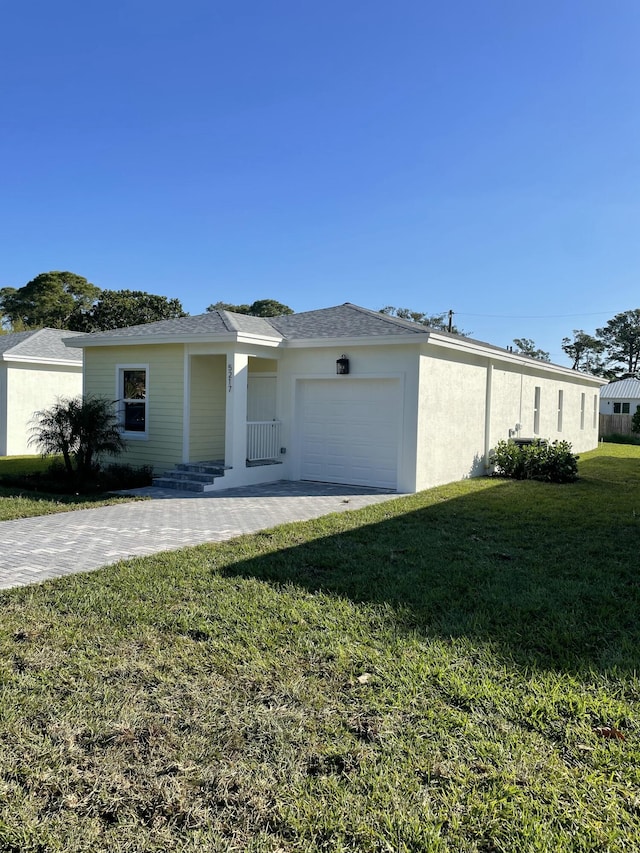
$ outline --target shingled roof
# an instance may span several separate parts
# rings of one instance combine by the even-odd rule
[[[38,330],[0,335],[0,360],[18,360],[23,359],[31,361],[56,362],[64,362],[81,365],[82,361],[82,353],[77,350],[67,348],[63,342],[65,338],[81,335],[80,333],[46,328]]]
[[[203,314],[98,332],[82,336],[71,346],[98,344],[102,341],[129,341],[133,343],[137,338],[180,339],[198,337],[209,338],[237,333],[280,339],[289,341],[344,337],[348,338],[411,335],[427,335],[430,330],[422,325],[386,315],[348,303],[334,307],[275,317],[262,318],[223,310],[217,310]]]

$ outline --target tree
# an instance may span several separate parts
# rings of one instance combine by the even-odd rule
[[[255,300],[251,305],[244,304],[236,305],[220,301],[210,305],[206,308],[207,312],[212,312],[216,310],[225,310],[236,313],[261,317],[270,317],[293,314],[295,312],[290,307],[282,303],[272,299]]]
[[[50,271],[37,276],[21,288],[7,287],[0,289],[0,312],[4,323],[8,323],[13,330],[34,329],[45,327],[60,329],[72,328],[82,314],[90,309],[100,294],[100,289],[81,276],[67,271]]]
[[[616,314],[604,327],[596,329],[596,334],[602,342],[607,354],[609,362],[622,366],[628,376],[637,377],[640,355],[640,309],[634,309]]]
[[[605,347],[603,342],[597,338],[586,333],[582,330],[573,330],[573,339],[566,337],[562,339],[562,348],[565,353],[572,361],[572,369],[586,371],[598,376],[604,371],[605,367],[602,356]]]
[[[532,339],[522,338],[518,338],[513,340],[513,342],[517,347],[520,353],[545,362],[550,362],[550,357],[549,353],[535,347],[535,343]]]
[[[104,290],[94,305],[82,315],[77,316],[69,327],[72,330],[88,332],[113,329],[188,316],[177,298],[170,299],[166,297],[147,293],[143,291],[121,290]]]
[[[34,413],[31,423],[29,443],[38,447],[43,456],[62,454],[68,476],[81,486],[99,469],[96,458],[99,454],[117,455],[124,450],[125,444],[121,434],[121,427],[109,401],[98,397],[61,398],[52,407]]]
[[[449,329],[449,313],[453,316],[453,312],[445,312],[437,315],[429,315],[425,313],[406,308],[397,308],[393,306],[387,306],[379,310],[379,313],[410,321],[437,330],[446,331],[450,331],[455,334],[466,335],[470,333],[458,329],[452,322]]]

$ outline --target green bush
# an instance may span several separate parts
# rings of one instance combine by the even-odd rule
[[[521,446],[512,441],[502,441],[498,443],[491,456],[491,462],[495,469],[496,475],[518,479],[537,479],[549,482],[564,483],[576,481],[578,474],[577,464],[579,457],[571,452],[571,444],[566,441],[556,441],[549,443],[536,440],[529,445]]]
[[[640,433],[640,406],[637,406],[634,414],[632,418],[632,422],[631,429],[633,433]]]

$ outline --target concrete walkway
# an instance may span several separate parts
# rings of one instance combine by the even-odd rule
[[[148,494],[153,500],[0,522],[0,589],[33,583],[78,572],[89,571],[126,558],[151,554],[206,542],[221,541],[293,521],[307,520],[331,513],[355,509],[389,500],[400,496],[395,493],[339,485],[282,481],[278,483],[200,494],[152,489],[135,490],[135,494]]]

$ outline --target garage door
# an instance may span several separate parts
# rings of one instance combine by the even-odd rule
[[[300,380],[298,390],[299,420],[301,440],[301,479],[395,489],[397,485],[397,465],[400,429],[400,385],[398,380],[342,379],[332,380]]]

